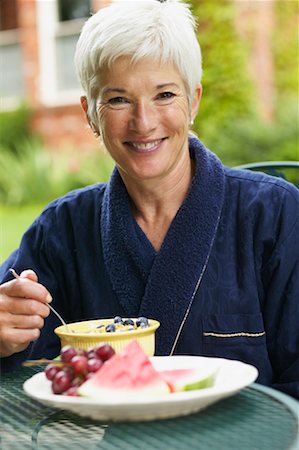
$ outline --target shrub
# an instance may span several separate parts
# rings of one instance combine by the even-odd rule
[[[216,153],[225,164],[231,166],[252,162],[265,161],[284,161],[288,160],[298,161],[299,135],[298,122],[298,108],[296,103],[289,101],[288,106],[280,110],[276,120],[272,123],[266,123],[253,117],[247,118],[236,118],[233,120],[224,121],[220,126],[212,122],[206,127],[205,132],[201,137],[204,142],[212,151]]]
[[[12,152],[8,149],[4,147],[0,147],[0,165],[2,169],[0,173],[0,203],[12,204],[45,203],[73,189],[95,183],[105,181],[109,178],[113,165],[113,163],[109,156],[102,150],[85,155],[80,155],[69,150],[62,151],[58,153],[52,153],[42,148],[38,140],[31,139],[25,140],[17,147],[16,152]]]
[[[0,143],[1,147],[4,147],[9,150],[15,153],[18,151],[19,145],[24,139],[27,139],[31,137],[30,123],[32,112],[26,105],[22,105],[22,106],[15,110],[11,111],[4,111],[0,112],[0,120],[1,126]]]
[[[236,12],[234,2],[212,2],[208,0],[192,0],[193,10],[198,18],[198,40],[201,46],[203,62],[203,94],[197,118],[193,129],[200,135],[206,133],[212,123],[215,127],[219,127],[228,120],[233,120],[237,117],[242,118],[253,117],[256,113],[255,85],[247,69],[248,48],[238,36],[235,28]]]
[[[212,2],[208,0],[190,0],[194,11],[198,18],[198,38],[203,52],[203,96],[197,118],[193,129],[204,143],[221,158],[224,163],[231,166],[262,160],[298,160],[298,43],[295,36],[297,30],[298,10],[298,2],[275,2],[274,8],[275,18],[275,25],[271,39],[272,45],[275,88],[274,109],[274,118],[272,124],[262,120],[258,111],[257,94],[254,81],[248,69],[248,57],[252,49],[252,42],[241,39],[236,32],[236,1]]]

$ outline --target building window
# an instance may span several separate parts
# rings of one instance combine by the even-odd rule
[[[12,40],[8,39],[6,43],[1,38],[0,53],[0,94],[3,99],[7,99],[8,103],[18,103],[22,99],[24,92],[23,74],[22,65],[22,57],[19,43],[15,41],[15,36],[12,36]]]
[[[58,20],[59,24],[56,34],[56,56],[57,78],[57,88],[60,90],[69,90],[78,87],[78,81],[75,72],[74,63],[73,63],[75,47],[79,36],[79,31],[82,24],[82,19],[86,20],[86,18],[90,16],[91,2],[90,0],[58,0]]]
[[[56,56],[57,78],[57,90],[62,91],[72,90],[79,87],[79,83],[75,72],[74,61],[73,63],[75,48],[77,42],[82,24],[82,20],[86,20],[90,16],[91,6],[91,0],[58,0],[58,22],[59,22],[56,34]]]
[[[82,18],[88,17],[90,14],[91,4],[90,0],[58,0],[58,13],[60,21],[67,21]]]
[[[79,82],[76,75],[74,63],[74,54],[76,45],[82,26],[91,13],[91,0],[48,0],[43,2],[37,1],[38,25],[38,29],[40,48],[40,85],[41,101],[48,106],[72,103],[78,103],[78,99],[82,92]]]

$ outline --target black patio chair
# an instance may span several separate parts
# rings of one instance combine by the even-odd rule
[[[240,169],[244,169],[263,172],[270,175],[282,178],[294,184],[299,189],[299,162],[295,161],[266,161],[264,162],[255,162],[237,166],[234,168]]]

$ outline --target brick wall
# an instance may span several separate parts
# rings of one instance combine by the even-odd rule
[[[57,151],[61,149],[70,147],[76,149],[79,151],[88,151],[98,147],[98,144],[90,128],[87,124],[84,113],[79,104],[77,105],[71,105],[60,107],[42,107],[36,108],[32,122],[32,128],[41,135],[45,144],[50,150]]]
[[[17,5],[18,21],[24,66],[25,88],[26,101],[33,109],[32,129],[38,133],[42,138],[46,147],[54,151],[66,147],[77,148],[81,150],[91,150],[98,147],[97,142],[92,132],[88,126],[78,98],[78,104],[55,107],[51,107],[43,105],[39,96],[39,75],[38,42],[37,27],[36,0],[17,0]]]

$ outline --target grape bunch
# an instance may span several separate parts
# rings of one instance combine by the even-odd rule
[[[88,350],[78,350],[73,347],[68,345],[63,347],[60,352],[60,360],[48,364],[45,369],[46,378],[51,381],[52,392],[55,394],[62,394],[70,396],[78,396],[78,387],[100,369],[102,365],[114,355],[115,351],[109,344],[104,343]]]

